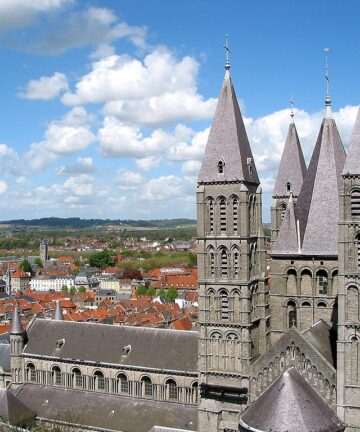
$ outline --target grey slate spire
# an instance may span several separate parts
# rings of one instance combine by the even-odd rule
[[[198,178],[198,183],[206,183],[230,181],[246,181],[259,184],[259,180],[250,146],[232,82],[229,71],[231,65],[227,62],[225,66],[226,70],[225,77],[211,127],[205,153],[200,170]]]
[[[320,130],[296,206],[296,218],[299,219],[301,244],[301,253],[307,255],[337,255],[337,238],[339,211],[339,194],[342,183],[341,175],[344,165],[346,155],[335,121],[325,115]]]
[[[19,314],[17,305],[15,305],[14,311],[12,315],[11,325],[10,330],[10,334],[16,335],[20,335],[24,333],[24,331]]]
[[[306,166],[297,131],[294,121],[289,126],[288,132],[278,171],[273,192],[273,197],[286,197],[290,194],[287,188],[288,181],[290,183],[290,187],[294,197],[299,195],[304,178],[306,174]]]
[[[343,171],[343,175],[351,174],[358,175],[360,174],[360,107],[359,107],[357,116],[352,134],[351,141],[348,154],[345,163]]]
[[[56,304],[54,313],[53,320],[64,320],[64,316],[61,308],[60,301],[58,300],[56,300]]]
[[[286,211],[275,245],[272,252],[274,254],[294,254],[298,253],[299,249],[299,242],[296,224],[295,212],[293,198],[291,193],[290,196]]]

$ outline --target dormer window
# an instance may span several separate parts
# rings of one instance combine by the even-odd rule
[[[247,158],[247,163],[249,174],[252,174],[252,158],[250,157]]]
[[[291,182],[288,181],[286,184],[286,189],[289,194],[291,191]]]
[[[123,350],[122,356],[128,356],[130,354],[131,350],[131,345],[128,345],[124,347]]]
[[[224,166],[225,164],[223,160],[219,160],[218,165],[217,163],[218,171],[219,174],[223,174],[224,172]]]
[[[56,342],[56,349],[61,349],[65,343],[65,339],[63,337],[62,339],[58,339]]]

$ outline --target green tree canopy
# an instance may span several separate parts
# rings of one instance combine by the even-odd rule
[[[154,296],[156,295],[156,291],[154,287],[149,287],[146,292],[146,295],[149,296]]]
[[[78,288],[78,292],[81,293],[86,292],[86,287],[82,285]]]
[[[136,294],[139,295],[146,295],[147,291],[145,285],[141,284],[139,284],[136,290]]]
[[[39,267],[43,267],[43,264],[41,259],[40,258],[36,258],[34,261],[34,264],[38,265]]]
[[[173,301],[178,297],[178,293],[176,288],[172,286],[170,287],[169,287],[166,293],[166,297],[169,301]]]
[[[61,288],[61,292],[68,293],[69,291],[69,289],[67,285],[63,285]]]
[[[105,268],[110,265],[114,263],[114,253],[106,249],[104,251],[92,254],[89,258],[89,264],[92,266],[96,267]]]
[[[21,262],[20,267],[24,272],[30,272],[31,274],[32,270],[30,263],[26,260],[25,260]]]
[[[76,294],[76,289],[73,285],[70,289],[70,294]]]
[[[166,292],[165,292],[164,288],[162,288],[157,291],[157,295],[161,297],[165,297],[166,296]]]

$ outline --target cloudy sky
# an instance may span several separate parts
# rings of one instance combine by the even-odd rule
[[[346,148],[348,144],[360,98],[360,28],[358,24],[360,4],[357,0],[342,2],[335,0],[270,1],[216,0],[0,0],[0,63],[1,67],[0,130],[0,219],[78,216],[88,218],[145,218],[196,217],[195,194],[196,178],[224,73],[224,35],[228,32],[231,51],[231,72],[264,189],[264,220],[268,222],[271,193],[289,122],[289,99],[293,96],[296,102],[296,123],[307,162],[314,145],[323,114],[325,90],[323,47],[331,47],[329,57],[333,111]]]

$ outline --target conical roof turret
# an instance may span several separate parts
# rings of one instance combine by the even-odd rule
[[[352,134],[351,140],[349,148],[349,152],[346,159],[342,175],[360,175],[360,107],[359,107],[355,124]]]
[[[24,333],[24,331],[19,314],[17,305],[16,304],[13,312],[10,329],[10,334],[15,335],[20,335]]]
[[[289,126],[288,132],[278,171],[273,192],[273,197],[285,197],[289,195],[290,189],[295,198],[299,195],[305,175],[307,170],[297,131],[295,123],[291,122]]]
[[[53,320],[64,320],[64,317],[60,303],[60,301],[58,300],[56,300],[56,304],[54,313],[53,318]]]
[[[273,254],[297,254],[299,251],[299,241],[296,223],[294,204],[292,195],[290,192],[290,196],[285,214],[284,219],[281,225],[279,233],[274,247],[272,251]]]
[[[309,255],[337,255],[337,238],[339,210],[339,194],[342,183],[341,175],[344,165],[346,154],[334,119],[328,117],[326,112],[308,168],[296,206],[296,217],[299,221],[302,254]]]
[[[225,64],[226,71],[225,76],[212,123],[203,159],[198,178],[198,183],[206,183],[230,181],[245,181],[258,184],[259,180],[244,124],[229,71],[231,65]]]

